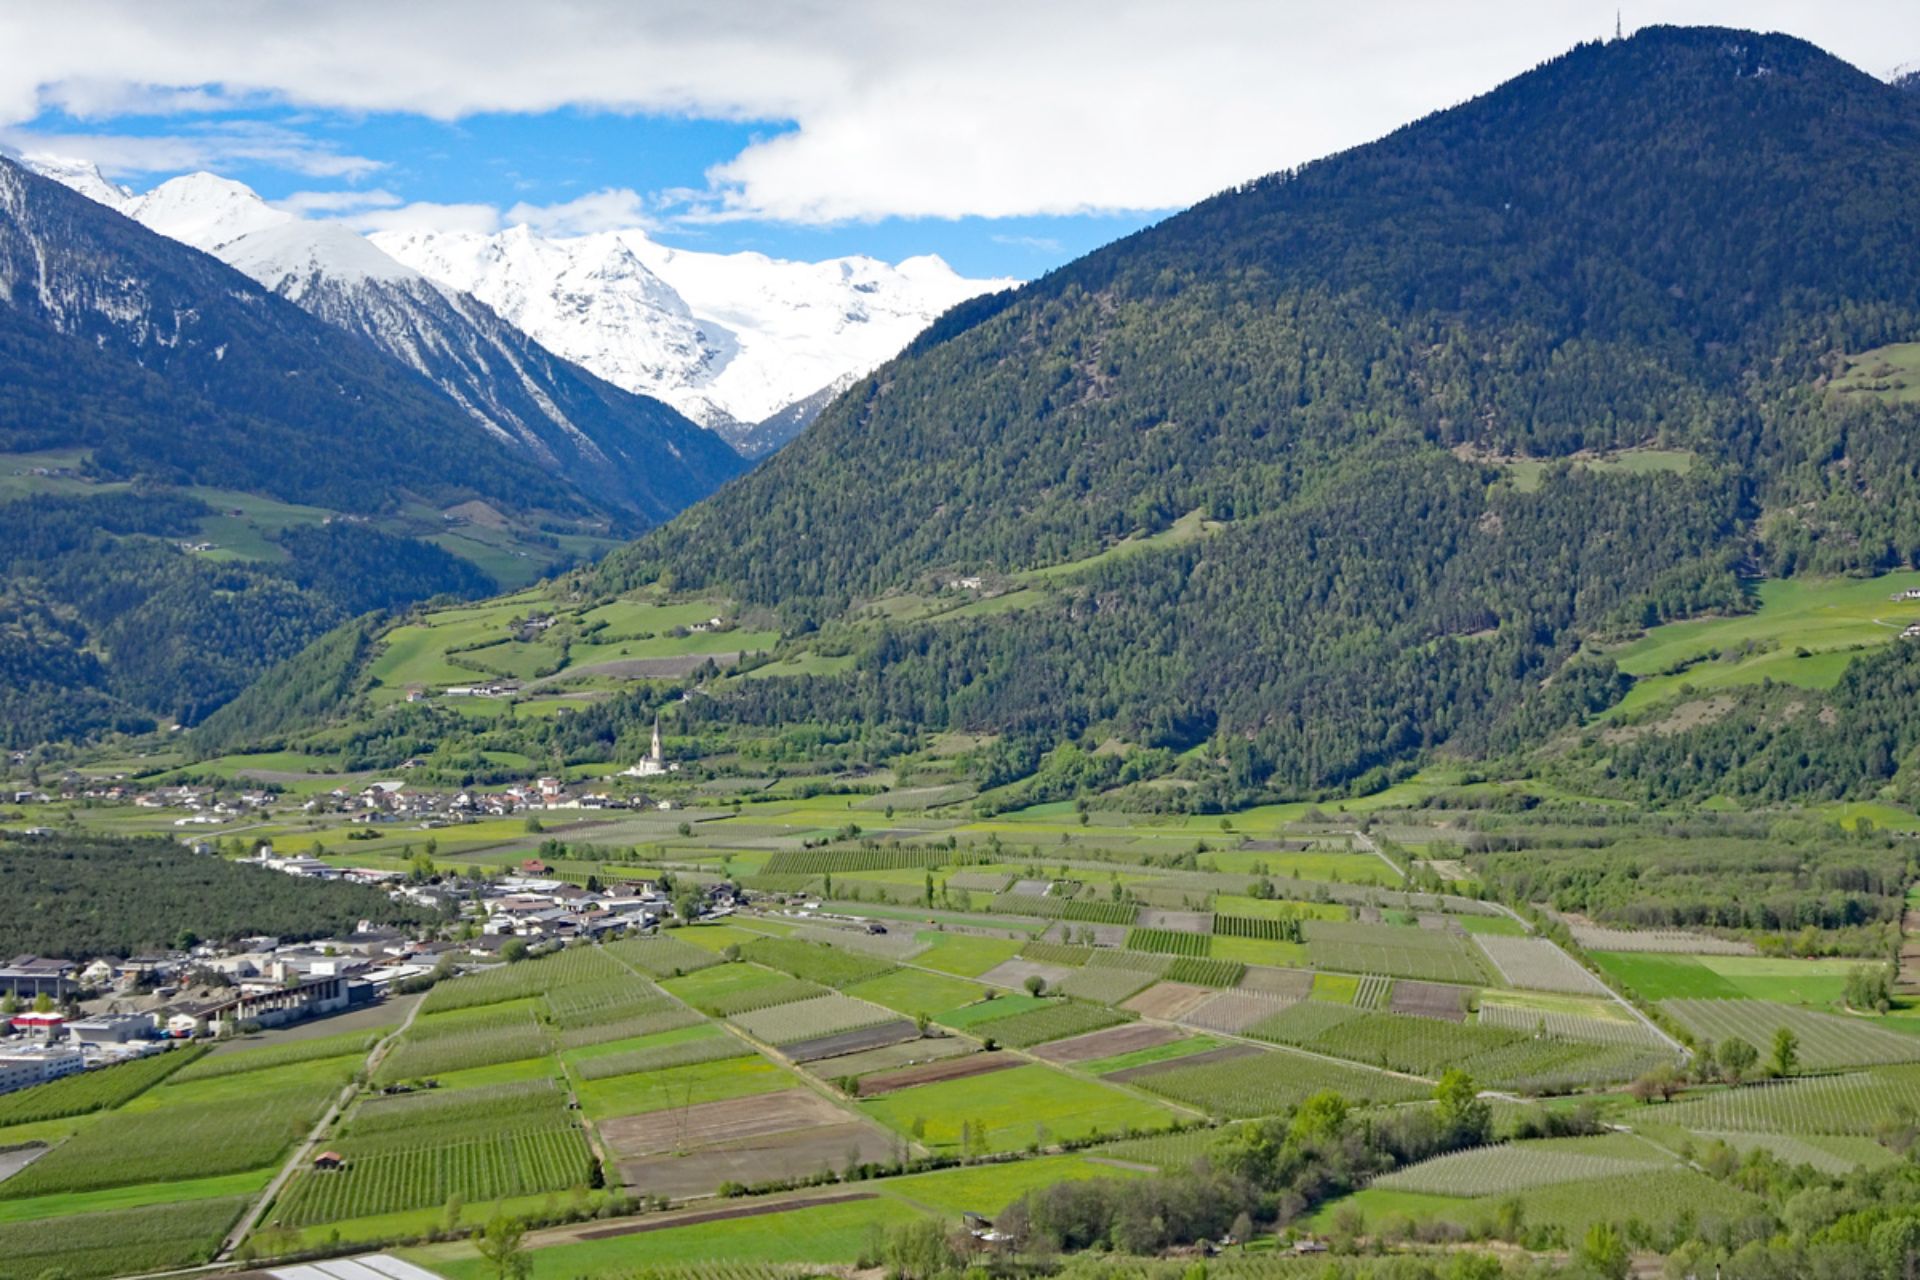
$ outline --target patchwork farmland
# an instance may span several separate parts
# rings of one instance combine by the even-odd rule
[[[1570,1116],[1592,1106],[1611,1123],[1655,1125],[1662,1143],[1768,1152],[1835,1170],[1876,1162],[1877,1142],[1920,1097],[1915,1035],[1844,1012],[1831,1001],[1848,968],[1621,936],[1586,963],[1542,932],[1473,900],[1399,888],[1380,858],[1308,839],[1309,848],[1210,852],[1198,868],[1140,826],[1098,853],[1034,818],[1050,842],[1017,859],[982,844],[852,847],[834,835],[825,804],[806,812],[811,849],[688,854],[724,812],[655,857],[664,871],[720,884],[724,859],[739,858],[737,880],[795,886],[751,896],[722,919],[596,942],[584,940],[438,982],[403,1031],[335,1036],[199,1057],[186,1050],[1,1099],[13,1126],[72,1125],[46,1154],[0,1184],[0,1206],[76,1198],[102,1212],[151,1186],[205,1187],[225,1230],[256,1209],[255,1237],[287,1250],[343,1241],[381,1242],[472,1231],[493,1215],[623,1218],[646,1197],[770,1212],[799,1196],[794,1223],[930,1212],[900,1187],[951,1174],[953,1203],[999,1209],[1059,1160],[1082,1176],[1127,1177],[1211,1151],[1244,1123],[1282,1115],[1329,1091],[1371,1116],[1428,1100],[1446,1071]],[[1570,1190],[1680,1174],[1655,1145],[1528,1138],[1406,1167],[1356,1195],[1480,1207],[1513,1196],[1577,1221]],[[1613,996],[1614,980],[1698,1045],[1742,1037],[1766,1054],[1780,1026],[1799,1037],[1798,1079],[1687,1088],[1671,1104],[1639,1108],[1622,1086],[1680,1064],[1679,1052]],[[212,1211],[155,1235],[149,1256],[190,1265],[212,1254]],[[215,1110],[259,1116],[252,1140],[214,1150],[191,1136]],[[805,1208],[831,1182],[875,1198]],[[1534,1123],[1528,1102],[1499,1102],[1496,1127]],[[286,1164],[331,1103],[345,1101],[297,1165]],[[725,1220],[646,1234],[716,1239]],[[129,1142],[168,1153],[136,1167],[121,1156]],[[448,1271],[466,1280],[472,1246],[457,1244]],[[577,857],[578,873],[614,876],[616,867]],[[1410,841],[1419,819],[1407,815],[1393,828]],[[1300,878],[1275,877],[1282,854]],[[912,1171],[961,1160],[948,1174]]]

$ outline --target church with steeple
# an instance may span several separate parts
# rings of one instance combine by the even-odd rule
[[[659,716],[656,712],[652,733],[650,753],[634,765],[622,771],[623,776],[638,777],[650,777],[678,771],[679,765],[665,762]]]

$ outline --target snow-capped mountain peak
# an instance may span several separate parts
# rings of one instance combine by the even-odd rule
[[[842,389],[899,352],[938,315],[966,299],[1016,282],[962,277],[937,255],[921,255],[893,264],[861,255],[811,262],[784,260],[753,252],[723,254],[664,246],[637,228],[549,238],[523,225],[492,233],[387,230],[364,237],[341,225],[304,220],[272,206],[243,184],[203,172],[176,177],[137,197],[109,182],[88,163],[40,155],[32,167],[161,233],[212,253],[297,302],[327,282],[341,286],[354,281],[436,286],[454,302],[468,294],[542,345],[626,391],[658,398],[756,454],[786,441]]]
[[[424,281],[420,274],[380,250],[364,237],[339,223],[296,220],[251,232],[219,248],[216,256],[268,287],[297,302],[311,288],[324,281],[342,285],[368,281],[399,282]]]
[[[96,165],[86,160],[43,153],[28,153],[20,157],[21,163],[33,172],[58,182],[110,208],[120,209],[134,197],[132,192],[106,178]]]
[[[545,344],[624,388],[658,396],[733,439],[802,399],[818,405],[821,388],[845,385],[895,355],[936,316],[964,299],[1014,282],[963,279],[936,255],[913,257],[896,266],[861,255],[812,263],[780,260],[755,252],[720,254],[663,246],[638,228],[548,239],[521,225],[494,235],[423,231],[376,233],[375,243],[431,278],[476,295]]]
[[[121,211],[155,231],[214,254],[245,235],[297,221],[296,216],[270,206],[248,186],[201,171],[168,180],[123,205]]]

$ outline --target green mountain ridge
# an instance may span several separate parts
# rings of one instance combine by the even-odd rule
[[[1751,606],[1745,581],[1759,574],[1878,573],[1915,562],[1915,409],[1896,397],[1834,390],[1851,356],[1919,335],[1920,101],[1790,37],[1704,28],[1651,28],[1627,40],[1578,47],[1480,98],[1323,161],[1245,184],[1009,294],[967,303],[834,404],[802,438],[751,475],[564,585],[558,602],[713,597],[781,632],[766,667],[750,656],[677,713],[689,733],[735,738],[808,732],[873,743],[955,731],[993,743],[972,764],[989,785],[1042,771],[1026,799],[1132,784],[1137,802],[1199,808],[1381,785],[1436,755],[1519,758],[1613,704],[1629,686],[1606,646],[1649,625]],[[617,759],[677,681],[658,675],[578,704],[577,714],[486,736],[432,708],[391,708],[350,734],[358,741],[506,746],[567,760]],[[311,701],[295,717],[241,716],[268,737],[312,723]],[[1065,743],[1118,749],[1051,758]],[[1597,739],[1590,773],[1607,782]]]

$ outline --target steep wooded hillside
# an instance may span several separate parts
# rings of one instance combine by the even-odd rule
[[[874,721],[1007,732],[1037,748],[1084,731],[1177,750],[1211,739],[1229,763],[1221,795],[1340,784],[1440,745],[1497,750],[1617,695],[1608,663],[1570,660],[1584,638],[1710,607],[1741,608],[1740,573],[1891,568],[1916,553],[1915,409],[1825,388],[1847,353],[1920,336],[1920,102],[1796,39],[1717,29],[1653,28],[1624,41],[1583,46],[1477,99],[1358,149],[1230,191],[1016,292],[964,304],[899,359],[847,392],[811,431],[755,474],[605,563],[596,582],[609,592],[663,580],[778,609],[792,630],[827,625],[862,601],[1082,558],[1196,512],[1220,523],[1216,533],[1089,567],[1051,595],[862,638],[852,672],[754,683],[693,713],[749,721]],[[1577,462],[1518,480],[1515,458]]]

